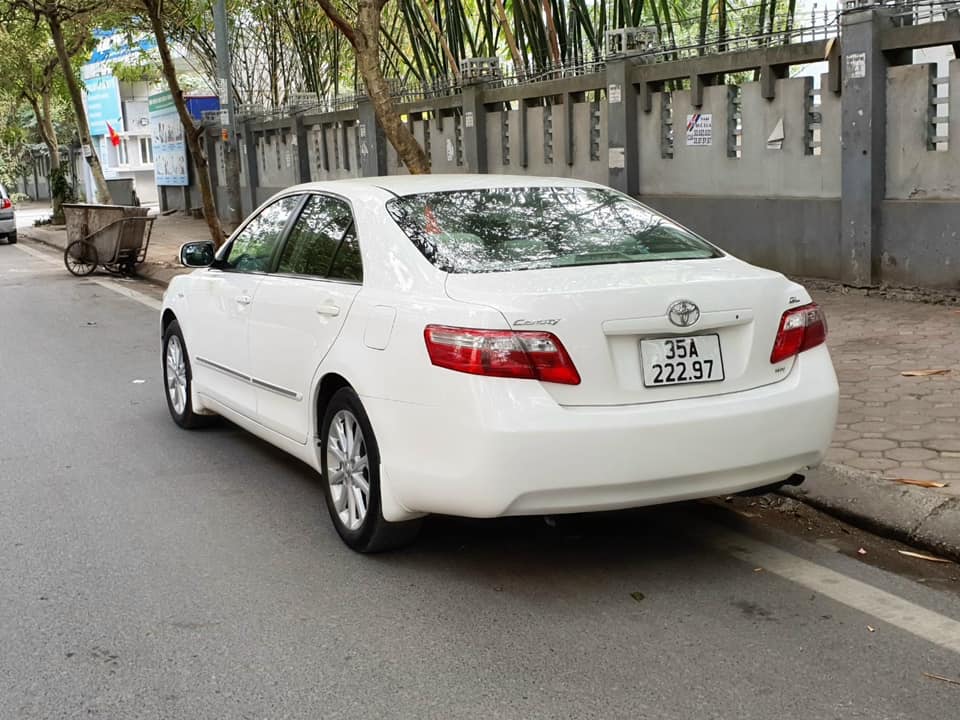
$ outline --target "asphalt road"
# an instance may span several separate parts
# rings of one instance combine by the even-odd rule
[[[81,281],[68,275],[56,256],[25,243],[0,247],[0,718],[187,718],[764,718],[956,718],[960,686],[924,674],[960,679],[960,607],[955,566],[937,569],[934,583],[873,567],[836,549],[808,519],[803,534],[739,504],[693,504],[559,520],[554,527],[537,518],[485,522],[432,518],[415,547],[375,558],[353,554],[340,543],[322,507],[323,493],[315,473],[227,423],[202,432],[181,431],[169,420],[162,393],[157,312],[113,289],[145,289],[99,276]],[[860,543],[883,548],[882,541],[866,536]]]

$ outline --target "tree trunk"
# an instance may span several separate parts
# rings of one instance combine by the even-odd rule
[[[559,44],[558,35],[550,0],[542,0],[550,51],[552,61],[555,66],[559,66],[561,61],[561,56]]]
[[[47,90],[40,101],[35,97],[31,96],[27,98],[34,113],[41,138],[48,150],[50,161],[50,172],[48,176],[53,218],[55,223],[62,224],[62,214],[61,207],[64,201],[63,193],[56,193],[57,182],[54,180],[61,166],[60,159],[59,146],[50,116],[49,90]]]
[[[452,52],[449,44],[425,0],[419,0],[421,7],[423,13],[440,43],[452,71],[458,82],[460,79],[460,70],[457,62]]]
[[[376,0],[359,0],[358,18],[352,41],[355,49],[357,68],[363,79],[377,119],[400,158],[411,174],[425,174],[430,172],[430,164],[425,152],[407,126],[401,120],[389,87],[381,71],[379,57],[380,8]]]
[[[47,147],[50,159],[50,167],[51,171],[58,169],[60,165],[59,147],[50,117],[49,96],[44,94],[42,101],[34,97],[27,97],[37,121],[38,131],[42,140]]]
[[[83,104],[81,92],[65,44],[61,25],[59,19],[47,15],[48,22],[60,65],[72,103],[81,144],[89,149],[89,153],[85,155],[94,180],[96,197],[97,202],[103,204],[111,204],[111,198],[108,186],[105,179],[100,161],[94,146]]]
[[[212,240],[218,249],[225,239],[216,207],[210,179],[207,158],[200,144],[200,130],[194,127],[193,121],[189,114],[178,79],[167,41],[165,31],[160,15],[159,3],[155,0],[143,0],[143,4],[147,10],[156,39],[158,52],[161,58],[162,70],[170,91],[186,136],[188,148],[195,167],[200,189],[204,214]]]
[[[698,55],[704,55],[706,51],[705,45],[706,43],[707,29],[709,18],[709,12],[710,0],[701,0],[698,34]]]
[[[545,22],[545,27],[548,40],[548,46],[552,62],[555,66],[559,66],[562,60],[557,29],[551,4],[551,0],[542,0]]]
[[[514,64],[515,71],[521,79],[525,74],[525,66],[523,57],[518,46],[505,11],[503,0],[494,0],[497,13],[498,20],[504,33]]]

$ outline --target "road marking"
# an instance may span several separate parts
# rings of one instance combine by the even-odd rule
[[[960,622],[930,610],[890,593],[743,535],[714,526],[708,526],[712,529],[693,533],[702,541],[744,562],[824,595],[851,608],[867,614],[939,646],[960,654]]]
[[[97,279],[92,281],[96,284],[124,296],[136,301],[154,310],[158,311],[162,309],[162,303],[159,301],[145,294],[122,285],[114,281]]]
[[[124,286],[114,281],[101,279],[90,279],[93,283],[131,299],[136,301],[152,309],[158,311],[162,309],[162,303],[148,295]],[[61,263],[48,255],[32,248],[17,244],[16,247],[27,254],[40,259],[51,264],[58,265]]]
[[[31,248],[27,247],[20,243],[19,243],[14,247],[27,254],[53,264],[58,264],[47,254]]]

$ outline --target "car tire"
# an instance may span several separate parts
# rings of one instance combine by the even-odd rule
[[[195,413],[192,404],[192,373],[188,353],[178,321],[173,320],[163,334],[162,351],[164,389],[170,415],[177,425],[185,429],[194,429],[208,425],[213,418]]]
[[[17,233],[18,232],[14,232],[7,235],[7,242],[12,245],[12,244],[16,244],[18,240]]]
[[[324,491],[328,510],[337,532],[348,547],[360,553],[375,553],[397,548],[412,542],[420,531],[421,519],[396,523],[385,520],[383,516],[380,489],[380,461],[379,450],[372,427],[358,395],[352,388],[344,387],[334,393],[326,409],[321,426],[320,451]]]

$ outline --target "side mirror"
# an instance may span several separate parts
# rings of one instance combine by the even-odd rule
[[[199,268],[208,267],[214,262],[215,256],[215,248],[212,241],[205,241],[184,243],[180,249],[180,261],[185,267]]]

